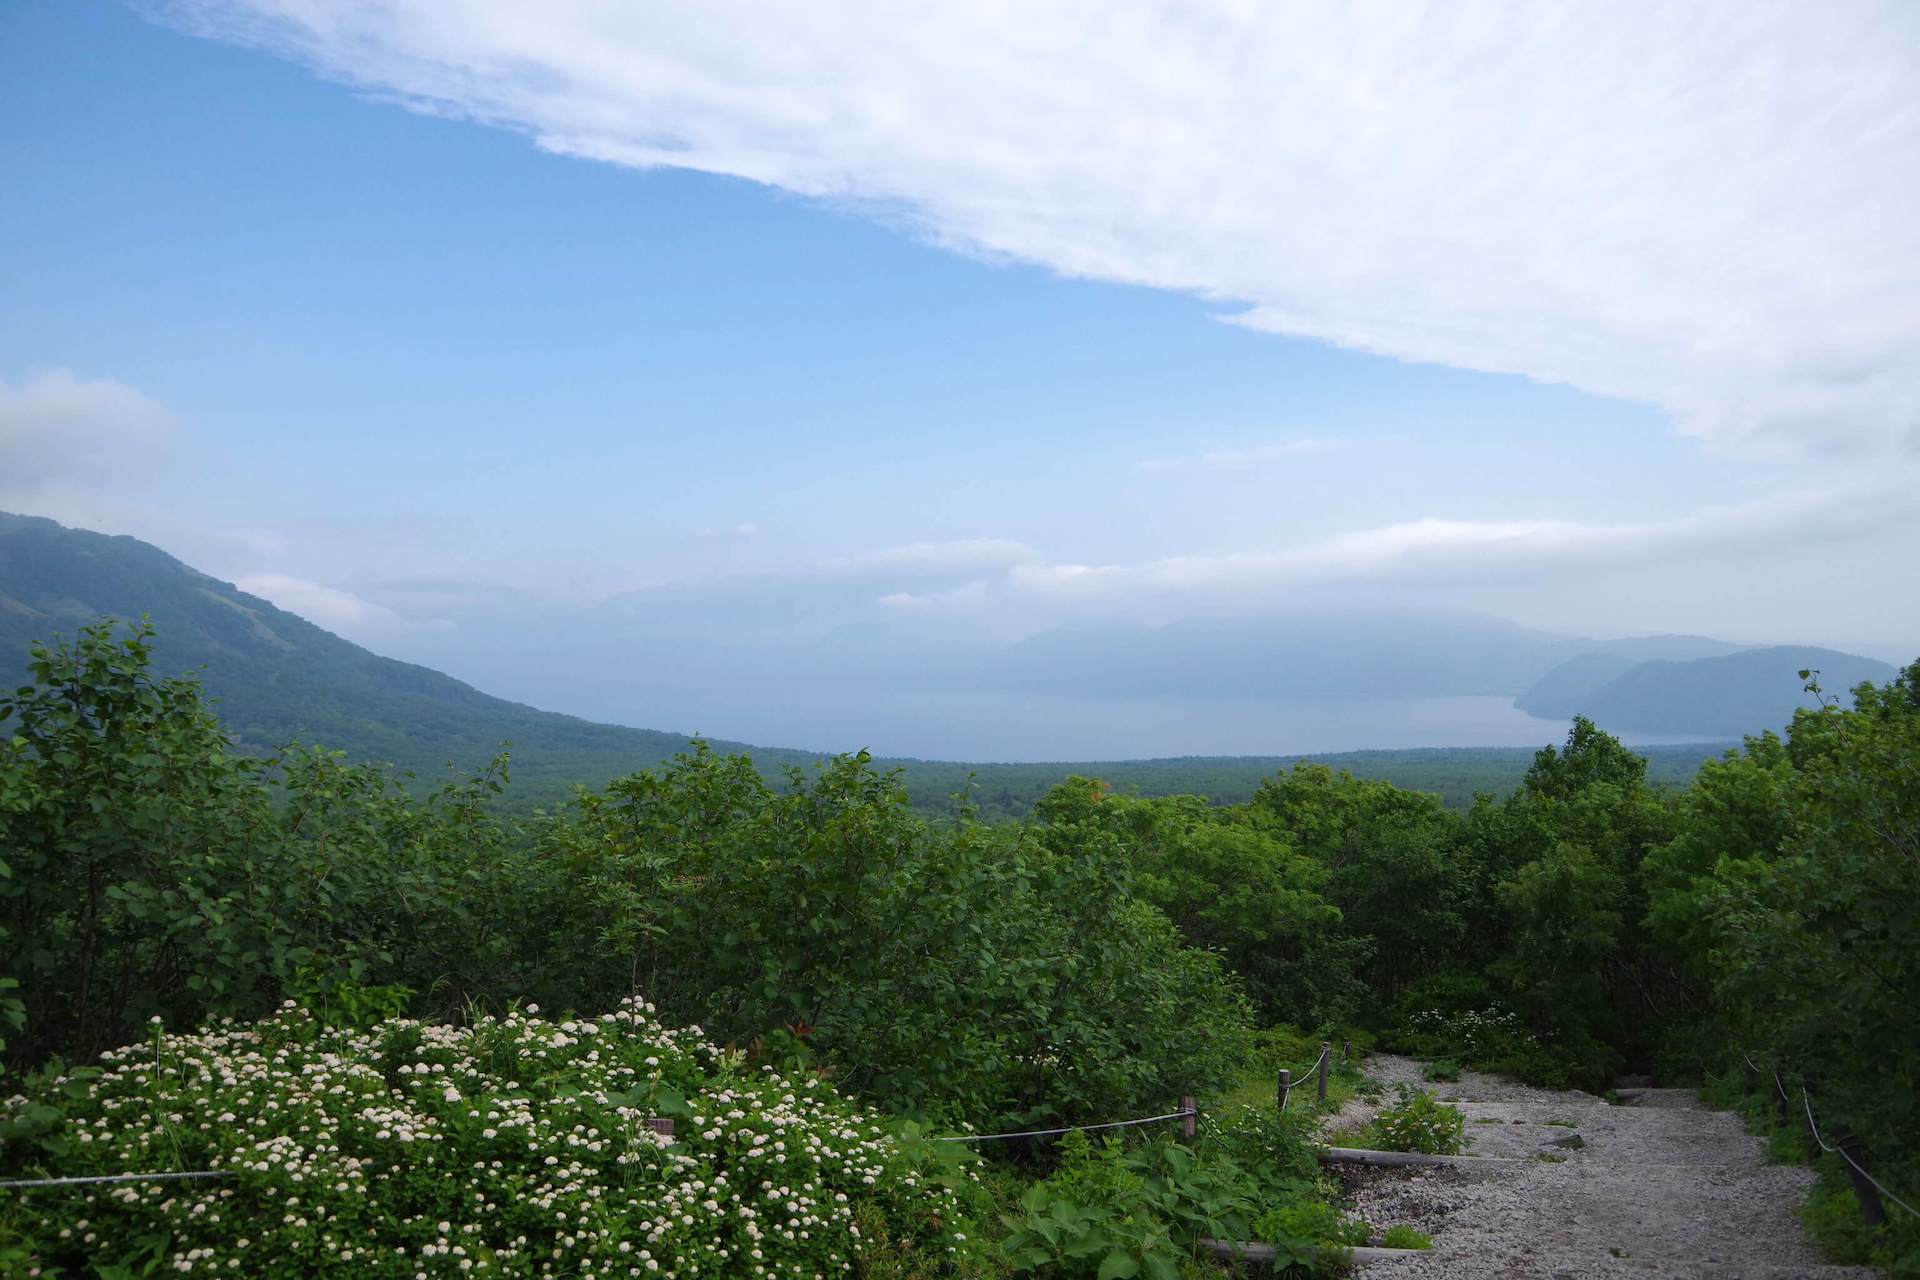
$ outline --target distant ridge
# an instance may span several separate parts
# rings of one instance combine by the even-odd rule
[[[1684,661],[1657,659],[1638,663],[1609,654],[1585,654],[1562,663],[1516,699],[1516,706],[1532,715],[1558,719],[1584,714],[1607,728],[1654,733],[1687,733],[1733,737],[1784,727],[1796,709],[1815,705],[1797,672],[1804,669],[1818,670],[1825,693],[1842,697],[1860,682],[1886,682],[1896,674],[1892,665],[1874,659],[1817,647],[1773,646]]]
[[[477,769],[491,759],[504,739],[513,741],[514,773],[525,780],[600,782],[669,758],[688,746],[686,735],[600,724],[495,698],[430,668],[382,657],[211,576],[138,539],[68,528],[48,519],[0,513],[0,650],[14,675],[24,668],[30,644],[110,616],[129,621],[149,615],[158,631],[155,668],[163,675],[193,674],[202,681],[239,746],[269,751],[296,738],[428,774],[450,763],[458,770]],[[797,763],[814,757],[810,753],[755,749],[768,764]]]

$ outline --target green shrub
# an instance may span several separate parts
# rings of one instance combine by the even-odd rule
[[[1278,1187],[1291,1196],[1301,1186],[1311,1186],[1320,1175],[1313,1118],[1303,1110],[1282,1112],[1271,1106],[1245,1106],[1208,1116],[1203,1150],[1225,1156],[1262,1178],[1261,1195],[1274,1196]]]
[[[1346,1272],[1352,1246],[1365,1245],[1372,1231],[1364,1221],[1347,1217],[1326,1202],[1300,1201],[1277,1206],[1261,1215],[1253,1224],[1255,1238],[1276,1248],[1274,1272],[1292,1275],[1331,1276]]]
[[[1109,1277],[1143,1275],[1159,1280],[1174,1280],[1181,1260],[1191,1255],[1194,1238],[1210,1229],[1247,1223],[1252,1205],[1245,1195],[1252,1188],[1243,1171],[1225,1162],[1199,1167],[1192,1152],[1163,1141],[1130,1150],[1121,1138],[1094,1142],[1075,1132],[1062,1140],[1060,1165],[1052,1175],[1028,1188],[1013,1211],[1002,1215],[1001,1258],[1016,1272],[1039,1272],[1051,1277]]]
[[[1423,1068],[1423,1078],[1430,1082],[1453,1082],[1459,1079],[1461,1068],[1459,1062],[1450,1058],[1440,1058],[1427,1063]]]
[[[1440,1102],[1430,1093],[1402,1085],[1398,1087],[1399,1101],[1379,1113],[1369,1125],[1368,1136],[1377,1149],[1432,1154],[1457,1154],[1462,1150],[1465,1118],[1460,1108]]]
[[[1002,1220],[1001,1257],[1011,1269],[1054,1277],[1145,1276],[1171,1277],[1203,1236],[1231,1240],[1262,1239],[1261,1224],[1291,1224],[1303,1258],[1311,1263],[1316,1245],[1337,1241],[1331,1225],[1341,1217],[1322,1202],[1331,1187],[1320,1179],[1309,1121],[1300,1113],[1279,1114],[1271,1108],[1246,1107],[1212,1117],[1194,1148],[1163,1139],[1131,1144],[1119,1138],[1096,1142],[1077,1132],[1062,1139],[1055,1172],[1026,1190]],[[1365,1241],[1363,1225],[1357,1240],[1338,1236],[1344,1244]]]
[[[1382,1234],[1380,1241],[1380,1247],[1401,1249],[1424,1250],[1432,1249],[1432,1238],[1407,1224],[1397,1224],[1387,1228]]]
[[[45,1274],[137,1275],[161,1268],[263,1277],[407,1277],[471,1262],[473,1274],[614,1274],[658,1267],[683,1274],[813,1276],[855,1266],[867,1244],[852,1229],[857,1219],[883,1223],[891,1243],[944,1259],[973,1250],[962,1227],[972,1187],[969,1152],[888,1134],[876,1117],[841,1100],[817,1078],[794,1080],[747,1068],[693,1031],[666,1030],[636,1003],[596,1019],[553,1022],[517,1012],[462,1028],[391,1019],[366,1030],[327,1028],[299,1007],[257,1024],[225,1022],[195,1035],[165,1035],[104,1055],[100,1067],[44,1077],[0,1113],[0,1164],[10,1178],[179,1170],[229,1170],[229,1179],[14,1193],[0,1207],[0,1256],[26,1257]],[[658,1138],[641,1121],[651,1115],[677,1119],[677,1138]]]

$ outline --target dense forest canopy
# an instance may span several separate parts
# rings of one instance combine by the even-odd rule
[[[372,1001],[455,1024],[522,1006],[597,1012],[629,998],[784,1069],[821,1072],[868,1105],[941,1123],[1016,1128],[1148,1112],[1177,1095],[1225,1088],[1248,1064],[1261,1027],[1341,1028],[1557,1085],[1604,1089],[1625,1068],[1737,1082],[1749,1061],[1817,1101],[1822,1116],[1870,1137],[1879,1171],[1902,1186],[1920,1184],[1920,769],[1920,664],[1726,752],[1683,791],[1653,785],[1645,760],[1587,720],[1534,758],[1518,789],[1457,810],[1426,794],[1304,762],[1271,775],[1242,803],[1125,795],[1093,777],[1060,782],[1018,823],[917,815],[897,776],[855,754],[770,781],[750,759],[702,745],[532,816],[502,808],[510,761],[417,797],[386,768],[308,747],[266,757],[237,750],[194,682],[151,672],[152,633],[101,624],[34,653],[31,682],[0,704],[0,1021],[9,1071],[97,1060],[157,1018],[167,1027],[264,1016],[286,1000],[347,1013]],[[8,1159],[28,1149],[16,1118]]]

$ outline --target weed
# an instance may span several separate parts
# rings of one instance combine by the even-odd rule
[[[1432,1238],[1409,1225],[1397,1224],[1387,1228],[1383,1233],[1380,1240],[1380,1246],[1386,1248],[1425,1250],[1432,1249]]]

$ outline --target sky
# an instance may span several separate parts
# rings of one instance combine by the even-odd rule
[[[1349,606],[1464,609],[1584,635],[1697,632],[1748,642],[1815,642],[1910,658],[1920,625],[1920,173],[1920,9],[1906,3],[1613,5],[1178,2],[857,6],[547,0],[15,0],[0,9],[0,507],[138,537],[380,651],[478,674],[483,636],[542,637],[608,615],[692,641],[829,638],[862,627],[1012,640],[1056,626]]]

